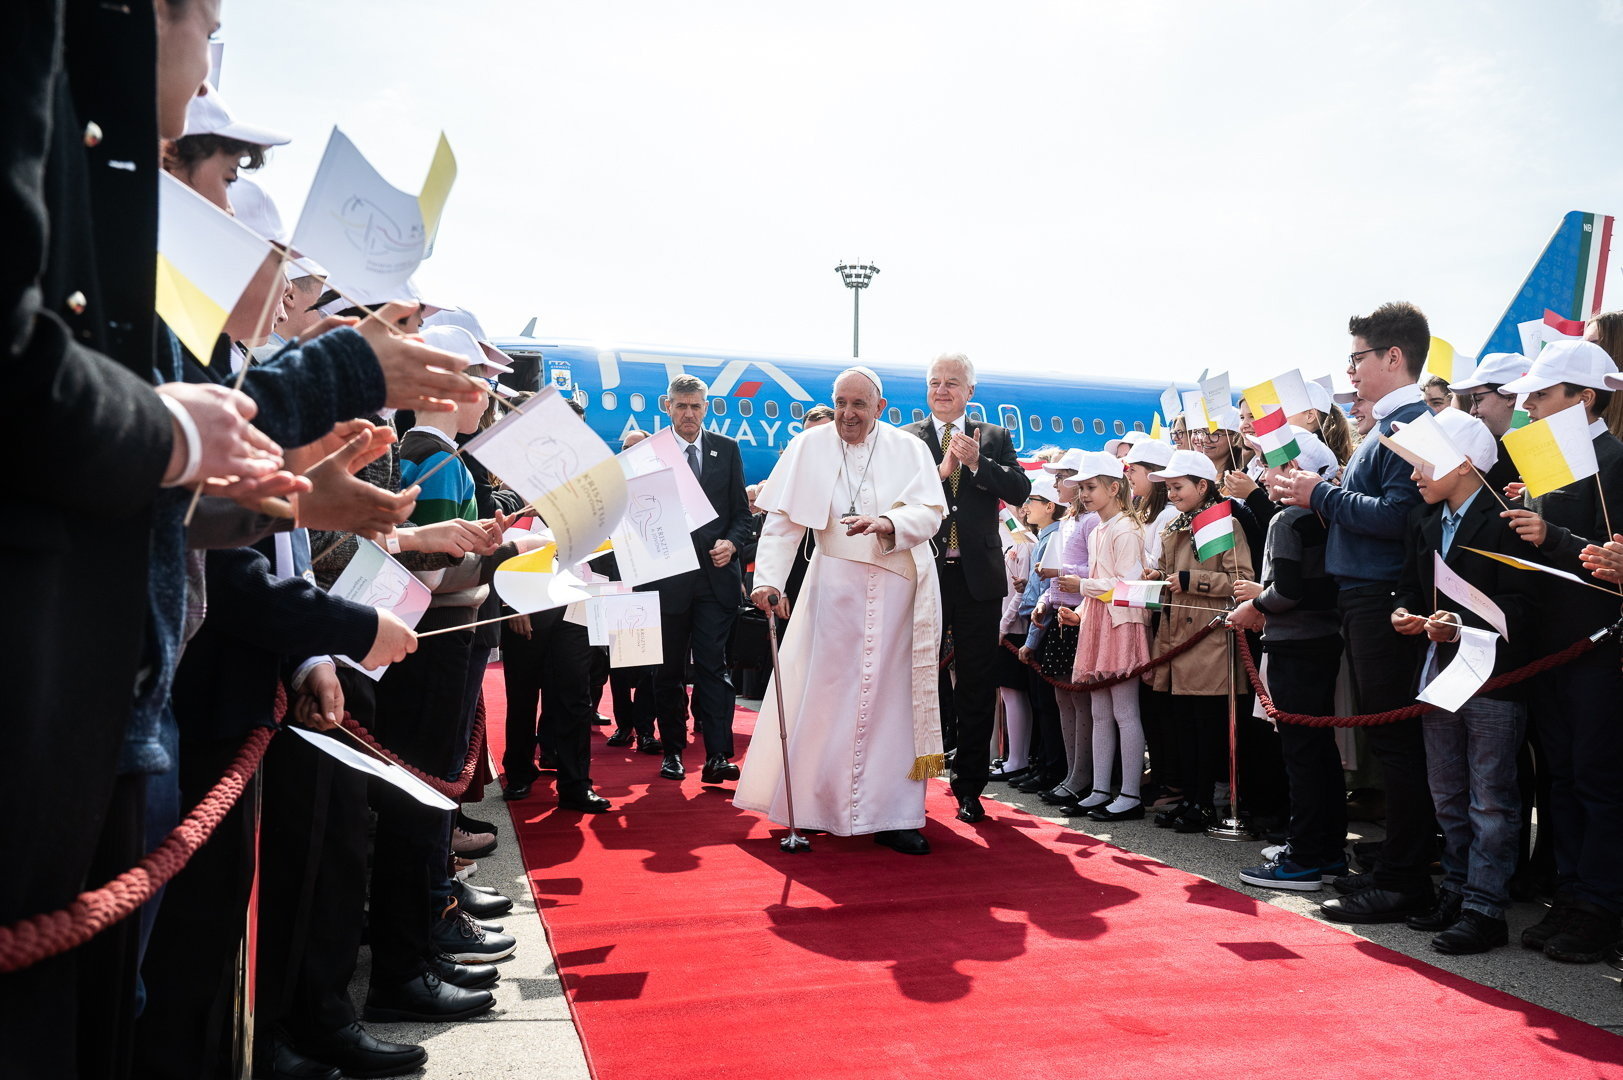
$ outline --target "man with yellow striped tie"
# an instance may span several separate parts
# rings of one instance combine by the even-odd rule
[[[954,751],[951,777],[960,819],[971,823],[984,819],[979,797],[988,780],[996,692],[995,657],[1000,646],[998,629],[1005,584],[999,519],[1000,501],[1018,507],[1030,492],[1030,482],[1017,459],[1009,432],[1003,427],[970,418],[966,411],[975,389],[975,368],[965,354],[941,354],[928,368],[927,399],[933,416],[904,428],[926,441],[937,464],[948,508],[935,542],[944,639],[950,631],[955,679],[951,695],[943,695],[941,713],[944,745]]]

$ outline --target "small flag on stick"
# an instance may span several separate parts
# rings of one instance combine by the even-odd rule
[[[1312,409],[1312,402],[1306,389],[1305,381],[1299,370],[1293,369],[1243,391],[1243,396],[1250,406],[1253,417],[1260,417],[1276,408],[1281,408],[1288,417]]]
[[[1162,591],[1167,583],[1163,581],[1130,581],[1122,580],[1116,582],[1109,594],[1113,605],[1122,607],[1158,610],[1165,606]]]
[[[159,232],[155,302],[155,311],[196,358],[207,366],[227,319],[271,251],[269,244],[240,222],[167,173],[159,173]]]
[[[1190,525],[1196,558],[1201,561],[1236,548],[1235,523],[1231,504],[1225,499],[1193,516]]]
[[[1502,441],[1515,464],[1530,496],[1537,497],[1595,474],[1598,468],[1593,441],[1589,433],[1589,420],[1580,404],[1571,406],[1548,417],[1507,432]]]
[[[1262,454],[1264,461],[1269,467],[1278,468],[1300,456],[1301,451],[1283,408],[1275,407],[1273,411],[1253,422],[1254,440]]]

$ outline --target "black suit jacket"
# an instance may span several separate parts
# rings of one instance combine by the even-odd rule
[[[1580,562],[1579,553],[1586,544],[1608,541],[1606,522],[1609,510],[1614,530],[1623,531],[1623,443],[1607,432],[1593,440],[1600,472],[1594,476],[1536,498],[1524,500],[1527,506],[1547,519],[1547,535],[1536,560],[1572,573],[1585,580],[1593,580]],[[1542,635],[1547,652],[1557,650],[1618,619],[1623,596],[1609,596],[1604,592],[1552,578],[1542,583],[1549,591],[1551,612],[1559,616],[1541,621]],[[1617,664],[1618,644],[1612,641],[1580,658],[1577,663]],[[1600,488],[1605,490],[1605,508],[1601,504]]]
[[[752,520],[744,485],[741,453],[735,439],[706,430],[699,440],[701,459],[701,486],[717,514],[716,518],[691,533],[700,569],[641,587],[643,591],[652,589],[661,593],[661,611],[680,611],[686,609],[694,597],[710,596],[724,604],[741,604],[743,600],[742,552],[752,539]],[[719,568],[712,565],[709,551],[722,538],[730,540],[738,551],[727,565]],[[679,447],[687,445],[678,439]]]
[[[1444,558],[1445,565],[1492,600],[1504,612],[1509,636],[1498,643],[1494,671],[1495,676],[1516,669],[1541,655],[1539,628],[1541,597],[1549,591],[1543,574],[1520,570],[1465,550],[1469,547],[1539,562],[1537,550],[1519,538],[1500,515],[1501,507],[1490,491],[1481,490],[1467,509]],[[1425,616],[1440,608],[1459,613],[1465,625],[1479,629],[1493,629],[1487,622],[1447,595],[1439,593],[1433,607],[1435,576],[1434,553],[1441,549],[1443,504],[1421,505],[1410,512],[1405,538],[1406,558],[1392,606]],[[1507,700],[1525,700],[1529,684],[1524,681],[1487,696]],[[1458,646],[1448,642],[1438,646],[1438,670],[1452,661]]]
[[[957,496],[952,495],[949,481],[942,481],[948,509],[934,543],[938,554],[946,550],[951,524],[956,520],[965,581],[972,597],[983,602],[1004,596],[1007,586],[1003,562],[999,503],[1019,506],[1030,493],[1031,484],[1017,458],[1008,431],[1001,426],[966,418],[965,433],[979,442],[982,451],[976,471],[963,470]],[[924,440],[938,466],[944,457],[933,419],[929,418],[902,428]]]

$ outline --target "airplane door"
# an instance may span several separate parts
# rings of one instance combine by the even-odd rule
[[[999,406],[999,423],[1009,430],[1014,449],[1017,453],[1023,451],[1024,427],[1019,409],[1012,405],[1004,404]]]

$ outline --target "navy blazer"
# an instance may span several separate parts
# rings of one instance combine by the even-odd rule
[[[953,497],[947,480],[941,481],[948,508],[934,542],[938,554],[947,550],[947,541],[952,523],[957,522],[962,569],[970,596],[981,601],[998,599],[1007,592],[999,512],[1000,501],[1018,507],[1030,495],[1031,483],[1014,450],[1008,430],[1001,426],[965,417],[964,433],[980,443],[981,455],[975,472],[964,470],[957,495]],[[944,457],[932,417],[901,428],[925,441],[938,467]]]
[[[641,591],[655,590],[661,594],[661,611],[684,611],[694,597],[708,594],[721,604],[743,604],[742,552],[751,540],[752,520],[744,484],[741,454],[735,439],[707,430],[702,433],[698,444],[701,456],[700,484],[718,517],[692,531],[691,536],[699,564],[696,570],[639,587]],[[717,568],[712,563],[709,552],[719,539],[730,539],[737,551],[726,566]],[[678,444],[685,454],[686,443],[678,439]]]

